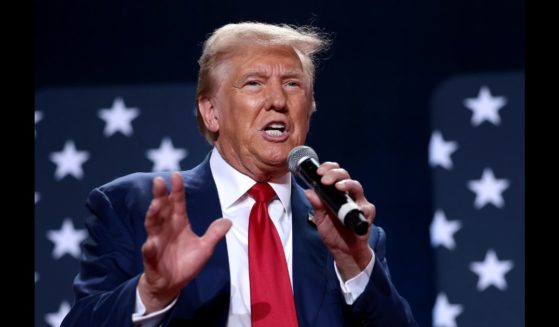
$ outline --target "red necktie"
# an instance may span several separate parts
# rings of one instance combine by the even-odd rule
[[[287,327],[298,326],[294,300],[284,250],[278,234],[268,212],[268,203],[274,198],[275,192],[268,183],[257,183],[247,192],[256,202],[250,211],[248,251],[249,255],[249,268],[251,307],[251,318],[253,327]]]

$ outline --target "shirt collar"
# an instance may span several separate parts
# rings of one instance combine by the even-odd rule
[[[217,189],[221,204],[224,209],[228,208],[240,199],[256,182],[251,178],[238,171],[222,158],[218,150],[214,147],[211,154],[210,161],[210,166]],[[291,187],[291,173],[287,172],[286,174],[272,181],[268,182],[275,192],[287,212],[290,212]]]

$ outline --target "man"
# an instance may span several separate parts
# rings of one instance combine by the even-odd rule
[[[415,322],[408,305],[399,295],[390,280],[385,255],[383,230],[373,225],[367,235],[359,236],[343,226],[312,190],[303,191],[295,182],[288,170],[287,157],[291,149],[304,143],[315,106],[313,91],[314,71],[313,55],[327,47],[327,41],[313,30],[256,23],[228,24],[215,31],[205,43],[201,58],[197,97],[198,122],[202,132],[215,147],[203,163],[190,171],[168,174],[131,174],[92,191],[87,202],[91,215],[86,222],[90,237],[84,242],[80,273],[74,283],[77,301],[62,325],[124,326],[128,325],[251,326],[414,326]],[[372,224],[376,209],[365,197],[362,186],[334,162],[324,162],[318,170],[323,182],[351,195]]]

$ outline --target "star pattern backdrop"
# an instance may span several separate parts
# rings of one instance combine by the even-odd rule
[[[192,167],[201,161],[211,148],[197,130],[194,113],[195,85],[49,89],[37,92],[35,98],[35,319],[35,326],[58,326],[69,309],[73,299],[72,282],[78,271],[78,259],[81,253],[80,244],[87,235],[83,223],[85,215],[85,200],[89,191],[117,177],[139,171],[155,171],[185,169]]]
[[[469,326],[524,326],[524,129],[524,75],[519,73],[461,76],[449,80],[437,89],[434,95],[432,105],[432,133],[429,145],[429,161],[433,174],[433,197],[435,210],[430,228],[431,244],[435,250],[437,269],[437,295],[433,311],[433,326],[442,327]]]

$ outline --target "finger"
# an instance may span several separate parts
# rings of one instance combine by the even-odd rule
[[[345,180],[338,181],[335,185],[337,189],[344,192],[348,192],[351,197],[357,202],[364,200],[367,201],[364,197],[364,191],[362,186],[361,183],[355,180],[349,179],[343,179]]]
[[[149,222],[149,224],[154,223],[162,207],[161,200],[165,198],[166,189],[165,182],[163,178],[157,175],[152,181],[152,192],[153,198],[146,214],[146,226]]]
[[[350,175],[349,174],[345,169],[341,168],[334,168],[330,170],[329,170],[322,176],[321,181],[324,185],[330,185],[338,181],[344,180],[346,179],[350,179]]]
[[[362,186],[359,181],[349,179],[347,180],[343,180],[336,183],[336,188],[341,191],[348,192],[358,205],[365,215],[371,223],[376,215],[376,207],[365,198],[364,194],[364,190]]]
[[[173,209],[173,213],[177,215],[182,219],[186,214],[186,205],[185,194],[184,183],[182,175],[178,172],[174,172],[171,176],[171,193],[170,198],[172,205]]]
[[[328,214],[333,219],[326,219],[331,220],[334,225],[339,229],[341,223],[337,217],[336,213],[333,212],[327,207],[325,205],[314,190],[310,189],[305,191],[305,195],[313,207],[316,215],[314,217],[313,222],[318,226],[322,224],[325,220],[323,219],[327,216],[320,214],[316,213],[322,212]]]
[[[142,247],[142,252],[144,259],[145,262],[149,264],[153,264],[151,263],[158,261],[154,259],[158,258],[157,257],[157,245],[155,239],[151,238],[148,238]]]
[[[205,234],[201,237],[207,245],[209,249],[212,253],[214,248],[218,241],[222,239],[227,232],[228,232],[232,225],[231,220],[223,218],[221,218],[214,221],[208,228]]]
[[[168,220],[171,215],[172,208],[167,191],[165,181],[162,177],[158,176],[153,179],[152,186],[152,190],[153,198],[148,209],[145,217],[144,226],[148,235],[160,234],[166,220]]]
[[[165,181],[162,176],[158,176],[153,179],[153,186],[152,190],[154,199],[153,198],[152,203],[156,203],[158,207],[158,210],[155,215],[154,219],[158,224],[162,223],[170,217],[172,212],[172,207],[169,200],[170,196],[167,193],[167,187]]]
[[[376,215],[376,208],[372,203],[368,202],[366,204],[362,205],[360,205],[360,208],[363,212],[369,223],[372,223]]]
[[[148,234],[154,230],[152,229],[160,223],[159,214],[161,207],[161,202],[159,198],[157,198],[152,200],[148,209],[145,220],[144,225]]]
[[[162,177],[158,176],[153,179],[152,188],[153,197],[156,198],[160,198],[166,196],[166,192],[167,192],[166,188],[165,181]]]
[[[161,197],[153,199],[147,212],[144,225],[149,234],[151,232],[156,232],[155,228],[161,226],[171,215],[171,207],[168,197]]]
[[[168,221],[172,218],[173,212],[173,206],[170,200],[168,199],[163,199],[162,202],[162,206],[160,211],[158,215],[158,218],[162,224]]]
[[[305,195],[315,210],[319,210],[324,209],[324,205],[315,191],[311,189],[309,189],[304,191]]]
[[[322,163],[317,170],[317,173],[322,176],[325,173],[329,170],[336,168],[338,168],[341,166],[336,162],[331,162],[327,161]]]

